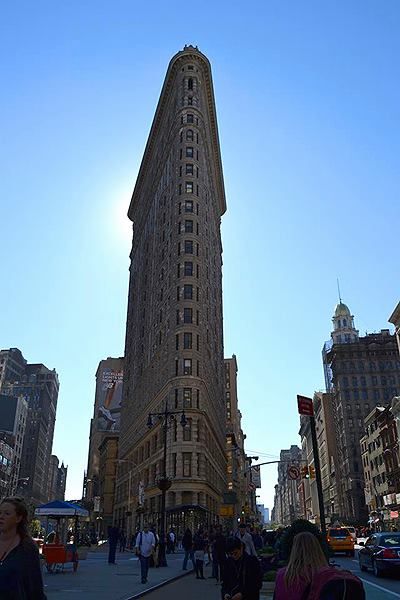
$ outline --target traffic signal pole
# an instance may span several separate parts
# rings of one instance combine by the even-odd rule
[[[326,524],[324,511],[324,507],[322,487],[322,482],[320,464],[318,447],[316,431],[315,420],[315,416],[310,416],[310,425],[312,441],[314,461],[315,471],[315,475],[317,488],[320,519],[321,530],[324,536],[326,534]]]
[[[310,398],[297,395],[299,414],[309,417],[312,442],[315,471],[320,519],[321,530],[324,536],[326,534],[326,523],[325,519],[323,498],[321,473],[319,455],[315,421],[313,405],[313,400]]]

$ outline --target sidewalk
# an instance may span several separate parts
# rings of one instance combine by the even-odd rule
[[[109,565],[107,561],[108,557],[107,552],[89,552],[87,560],[80,561],[78,571],[73,574],[71,565],[67,563],[65,573],[49,574],[45,569],[43,575],[45,590],[48,600],[69,600],[73,597],[88,600],[126,600],[163,582],[186,573],[182,570],[183,554],[181,553],[167,555],[168,567],[149,569],[148,584],[141,584],[139,559],[130,552],[117,553],[116,565]]]

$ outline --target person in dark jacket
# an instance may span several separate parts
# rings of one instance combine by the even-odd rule
[[[0,600],[45,600],[38,548],[29,535],[27,526],[28,520],[28,513],[26,505],[22,499],[13,497],[6,497],[0,504]]]
[[[117,546],[120,534],[119,528],[113,525],[113,526],[109,528],[108,533],[109,548],[108,561],[109,564],[116,564],[115,559]]]
[[[213,572],[213,576],[218,581],[223,579],[223,570],[226,559],[226,539],[222,532],[222,528],[219,524],[216,528],[214,539],[212,545]]]
[[[193,544],[193,539],[192,534],[189,528],[185,532],[182,541],[182,546],[185,553],[182,570],[187,570],[187,563],[190,558],[194,569],[195,567],[194,553]]]
[[[244,546],[238,537],[227,539],[226,550],[228,557],[223,569],[222,596],[223,600],[259,600],[260,596],[260,590],[262,586],[262,575],[259,561],[257,557],[248,555],[244,550]]]

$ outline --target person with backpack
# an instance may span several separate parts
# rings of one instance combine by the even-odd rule
[[[365,594],[361,580],[350,572],[330,567],[326,557],[317,538],[310,532],[302,532],[295,535],[289,559],[288,565],[277,572],[274,600],[325,600],[365,600]]]
[[[260,590],[262,586],[262,576],[260,563],[257,557],[246,553],[245,546],[238,537],[228,538],[226,545],[226,551],[228,558],[224,564],[222,575],[222,587],[221,591],[223,600],[259,600],[260,596]],[[287,595],[286,599],[290,598]]]
[[[136,553],[139,558],[141,567],[141,580],[142,584],[147,583],[147,578],[149,566],[150,557],[153,553],[156,545],[154,534],[149,530],[149,526],[147,524],[143,526],[143,531],[141,531],[137,534],[135,549],[136,547]]]

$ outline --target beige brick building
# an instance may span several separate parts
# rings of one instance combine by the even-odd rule
[[[182,429],[178,419],[169,423],[167,443],[167,474],[173,481],[167,496],[167,525],[179,529],[216,520],[223,494],[226,490],[226,406],[224,396],[224,369],[222,313],[222,249],[219,223],[226,206],[210,61],[196,48],[187,46],[170,61],[128,212],[133,228],[125,352],[124,388],[119,453],[120,467],[118,474],[114,515],[117,522],[122,523],[127,511],[129,481],[138,504],[139,481],[144,485],[144,521],[160,522],[161,494],[157,484],[162,468],[163,445],[159,422],[150,431],[146,425],[149,412],[163,412],[166,402],[170,410],[185,411],[189,424]]]

